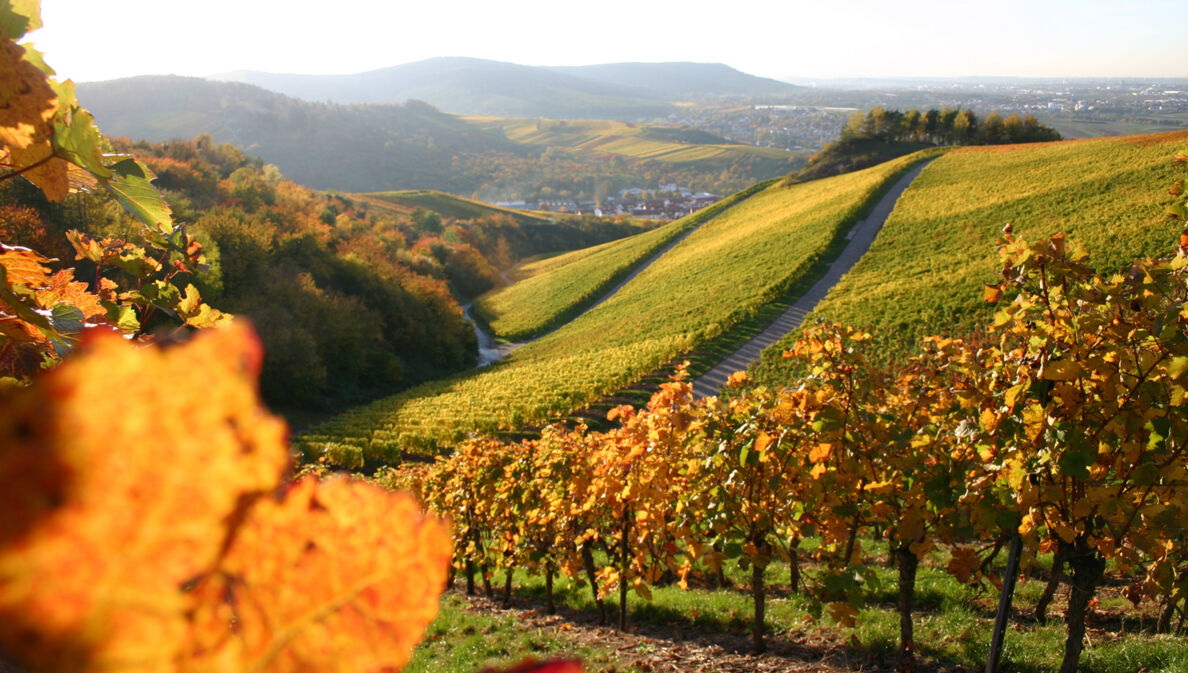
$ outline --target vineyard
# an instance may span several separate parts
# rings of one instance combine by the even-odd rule
[[[723,202],[651,231],[622,240],[540,261],[520,268],[518,272],[530,276],[512,285],[489,293],[475,302],[475,312],[497,338],[514,342],[532,337],[564,323],[579,313],[617,284],[641,263],[678,237],[721,213],[726,208],[766,187],[770,183],[760,183]]]
[[[1169,158],[1188,144],[1188,131],[1153,135],[1071,142],[964,149],[947,154],[930,164],[904,195],[868,252],[828,295],[810,317],[869,327],[898,351],[907,352],[922,335],[937,333],[962,333],[990,316],[981,287],[999,271],[989,254],[1002,227],[1009,223],[1021,235],[1036,237],[1062,230],[1083,243],[1103,270],[1124,270],[1136,255],[1156,255],[1177,239],[1177,229],[1160,218],[1163,208],[1172,199],[1163,185],[1174,182]],[[761,381],[776,383],[785,375],[778,346],[765,354],[763,367],[755,374]]]
[[[723,163],[740,159],[749,159],[774,166],[787,165],[791,154],[781,150],[729,143],[710,134],[686,129],[672,129],[639,125],[625,122],[596,120],[545,120],[490,117],[471,117],[466,119],[486,130],[501,132],[502,137],[517,143],[545,148],[552,147],[561,148],[578,154],[596,156],[617,155],[630,158],[656,160],[668,163]]]
[[[464,220],[494,215],[505,215],[523,223],[527,222],[540,224],[549,222],[549,217],[541,214],[499,207],[455,195],[433,190],[399,190],[352,195],[353,197],[379,207],[410,214],[418,208],[435,212],[445,218]]]
[[[287,425],[260,402],[264,348],[251,326],[207,304],[192,280],[220,257],[186,226],[186,200],[156,190],[151,166],[182,167],[120,154],[24,36],[42,25],[37,0],[0,4],[0,183],[36,193],[55,208],[97,207],[118,218],[117,232],[55,231],[8,203],[0,206],[0,582],[0,671],[485,671],[493,658],[510,673],[582,673],[581,661],[517,662],[520,652],[578,654],[590,671],[886,670],[922,672],[1184,673],[1188,666],[1188,201],[1188,133],[950,153],[931,164],[904,197],[867,258],[829,296],[815,320],[778,350],[780,385],[765,386],[743,371],[730,376],[728,395],[695,400],[682,356],[715,340],[813,277],[888,184],[934,153],[910,155],[860,172],[789,186],[764,182],[666,228],[525,266],[525,294],[507,293],[506,313],[560,321],[665,242],[689,234],[604,302],[488,368],[428,384],[338,417],[289,443]],[[623,650],[667,647],[629,632],[642,623],[669,629],[687,646],[706,633],[747,641],[727,668],[687,648],[628,663]],[[646,404],[611,407],[603,432],[577,422],[548,423],[656,372],[672,371]],[[481,613],[481,606],[530,605],[549,631]],[[573,644],[574,613],[624,637]],[[639,131],[640,141],[675,140],[656,127]],[[38,245],[12,245],[14,230]]]
[[[861,172],[791,187],[770,186],[706,223],[598,307],[552,333],[520,349],[490,368],[430,383],[343,414],[295,439],[307,457],[352,467],[400,460],[405,453],[431,455],[475,432],[490,435],[526,425],[542,425],[555,417],[581,408],[633,382],[749,316],[799,280],[888,182],[920,158],[914,155]],[[714,205],[725,209],[733,198]]]
[[[468,588],[507,601],[526,573],[543,579],[544,610],[555,611],[559,578],[588,592],[584,603],[608,620],[609,597],[614,596],[620,630],[628,626],[629,591],[646,601],[665,590],[670,608],[683,604],[670,596],[679,587],[726,588],[725,566],[749,570],[752,645],[758,653],[768,647],[768,575],[781,568],[780,593],[798,596],[774,621],[789,624],[788,610],[846,628],[898,632],[898,670],[914,670],[921,655],[978,667],[987,651],[972,645],[989,632],[981,594],[995,591],[1015,575],[1001,568],[1006,547],[1019,545],[1023,573],[1043,580],[1024,593],[1032,621],[1007,636],[1028,643],[1007,651],[1007,663],[1016,669],[1078,671],[1089,624],[1099,608],[1124,624],[1105,648],[1111,671],[1128,664],[1169,673],[1188,665],[1188,642],[1157,636],[1181,628],[1188,613],[1188,551],[1179,532],[1188,513],[1188,419],[1183,402],[1188,383],[1188,236],[1186,229],[1168,258],[1137,260],[1127,275],[1095,275],[1080,245],[1058,235],[1032,243],[1007,231],[999,246],[1001,282],[984,287],[984,300],[997,307],[992,327],[968,340],[930,337],[909,358],[891,367],[878,364],[871,334],[833,323],[810,327],[784,355],[806,372],[782,390],[742,390],[729,403],[717,398],[693,402],[690,385],[679,378],[662,386],[645,408],[618,407],[609,415],[622,425],[604,434],[550,426],[537,441],[470,440],[430,465],[407,465],[381,474],[383,482],[415,491],[430,510],[454,520],[454,568]],[[958,643],[916,619],[939,594],[970,604]],[[1059,583],[1069,583],[1064,630],[1047,623]],[[878,608],[888,599],[896,604],[897,626]],[[690,598],[684,611],[704,605]]]

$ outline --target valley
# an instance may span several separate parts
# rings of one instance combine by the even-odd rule
[[[0,516],[0,672],[251,671],[561,673],[812,671],[823,673],[1183,673],[1188,658],[1188,137],[1182,41],[1168,51],[1178,8],[1143,4],[1056,19],[1045,5],[1019,13],[927,7],[690,8],[360,5],[350,0],[309,13],[263,2],[228,11],[161,3],[119,10],[25,0],[0,3]],[[863,77],[767,77],[689,58],[714,53],[765,72],[845,67]],[[75,84],[66,73],[106,60],[116,75]],[[1143,77],[1114,77],[1140,54],[1158,54],[1175,67],[1137,66]],[[84,18],[88,33],[58,42],[52,26]],[[83,46],[84,60],[54,71],[46,60]],[[286,39],[312,20],[297,47],[276,61]],[[1026,77],[958,77],[985,68]],[[1094,77],[1046,76],[1070,65]],[[922,77],[880,76],[919,66]]]

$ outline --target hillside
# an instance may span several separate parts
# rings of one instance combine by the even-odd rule
[[[537,67],[475,58],[441,57],[361,73],[337,75],[278,74],[255,71],[240,71],[214,76],[220,80],[246,83],[309,101],[332,101],[336,103],[402,103],[410,99],[423,100],[443,110],[459,114],[590,119],[638,120],[665,116],[674,110],[673,101],[727,97],[778,98],[798,93],[803,87],[743,73],[723,64],[697,63],[624,63],[567,67]]]
[[[210,134],[216,142],[230,142],[276,166],[289,178],[315,188],[359,192],[429,189],[474,196],[491,201],[555,197],[594,200],[600,185],[609,190],[674,183],[700,191],[728,193],[767,178],[789,172],[799,159],[787,152],[728,144],[701,132],[665,127],[632,127],[619,122],[572,122],[578,130],[590,123],[590,135],[607,147],[582,147],[571,137],[510,139],[499,134],[498,129],[536,123],[519,120],[504,121],[489,118],[473,123],[414,100],[401,105],[345,105],[306,102],[249,85],[189,78],[151,76],[78,85],[80,101],[92,111],[106,134],[158,142]],[[574,151],[548,152],[550,146]]]
[[[546,215],[495,206],[479,201],[434,190],[396,190],[391,191],[355,194],[355,198],[366,201],[374,206],[410,215],[419,208],[437,213],[445,218],[458,219],[473,219],[483,217],[502,215],[510,217],[520,223],[547,223],[551,220]]]
[[[665,63],[619,63],[579,66],[552,67],[552,70],[611,85],[634,87],[669,100],[683,100],[734,97],[765,99],[783,99],[802,92],[805,87],[747,74],[720,63],[669,62]]]
[[[402,452],[433,453],[471,432],[491,433],[528,424],[538,424],[580,408],[634,381],[712,338],[760,308],[799,281],[885,183],[916,159],[909,157],[864,171],[791,187],[769,186],[705,224],[598,307],[488,368],[422,386],[340,416],[297,440],[309,455],[349,453],[376,462],[397,460]],[[737,196],[710,207],[720,211],[739,200]]]
[[[1088,250],[1090,264],[1103,271],[1124,270],[1135,257],[1164,254],[1177,241],[1182,226],[1163,218],[1163,204],[1171,201],[1166,189],[1176,178],[1171,158],[1188,150],[1188,131],[1159,134],[1031,145],[966,148],[948,153],[928,166],[902,198],[871,248],[805,321],[821,319],[869,327],[897,351],[912,346],[920,336],[938,333],[961,334],[991,315],[994,308],[983,299],[983,284],[995,282],[999,267],[995,246],[1005,225],[1011,224],[1016,234],[1035,240],[1063,231]],[[792,342],[790,338],[766,351],[762,365],[753,368],[762,382],[777,384],[786,376],[786,366],[779,354]]]
[[[472,184],[452,163],[456,153],[518,156],[522,149],[422,103],[413,102],[400,106],[346,106],[305,102],[248,85],[170,76],[150,76],[78,85],[78,96],[107,134],[159,142],[211,133],[215,142],[231,143],[278,166],[292,180],[315,188],[351,191],[375,191],[396,188],[427,188],[467,192]]]

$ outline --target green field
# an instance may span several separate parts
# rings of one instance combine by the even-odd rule
[[[1188,130],[1156,135],[967,149],[949,153],[929,165],[905,193],[869,251],[818,306],[807,322],[816,318],[869,327],[897,351],[913,347],[920,336],[939,333],[962,334],[992,314],[992,307],[983,300],[983,285],[995,281],[999,265],[995,245],[1005,224],[1011,223],[1016,234],[1033,240],[1063,231],[1086,247],[1093,267],[1121,271],[1136,257],[1169,254],[1177,241],[1183,225],[1166,219],[1162,211],[1171,198],[1166,189],[1181,176],[1170,164],[1174,155],[1188,151]],[[765,352],[764,365],[754,368],[762,382],[776,383],[783,378],[780,353],[791,344],[792,336]]]
[[[370,204],[408,214],[419,208],[437,213],[445,218],[463,220],[473,219],[493,215],[507,215],[522,223],[549,223],[549,217],[541,214],[504,208],[474,200],[434,190],[400,190],[353,195]]]
[[[426,384],[339,416],[295,440],[311,458],[328,452],[351,464],[362,455],[372,462],[399,460],[402,452],[435,454],[472,432],[491,433],[541,423],[585,406],[633,382],[714,337],[776,298],[805,275],[829,246],[842,235],[883,186],[920,158],[914,155],[856,173],[789,187],[771,186],[702,226],[604,303],[556,331],[520,349],[491,367]]]
[[[679,236],[714,216],[726,206],[715,205],[654,230],[617,241],[553,257],[530,264],[517,270],[522,280],[512,285],[493,291],[475,301],[475,313],[498,339],[516,341],[535,336],[566,322],[599,298],[649,257]],[[763,183],[744,192],[748,196],[761,187]]]

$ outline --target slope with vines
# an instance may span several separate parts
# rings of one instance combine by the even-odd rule
[[[1178,238],[1179,228],[1161,218],[1162,205],[1173,197],[1152,186],[1174,183],[1171,157],[1188,150],[1188,130],[1152,135],[1028,145],[969,148],[949,153],[928,166],[905,194],[870,249],[806,320],[808,325],[819,319],[868,326],[888,340],[891,352],[903,352],[925,334],[962,332],[991,315],[991,308],[983,299],[983,284],[995,282],[999,274],[990,252],[1003,227],[1009,224],[1017,234],[1036,238],[1062,231],[1083,244],[1101,269],[1123,271],[1136,256],[1156,254]],[[754,373],[761,382],[778,384],[788,373],[780,355],[796,337],[792,335],[768,349]]]
[[[404,453],[435,454],[470,433],[491,434],[525,425],[538,424],[589,404],[625,386],[710,339],[751,314],[798,282],[885,184],[920,158],[913,156],[845,176],[789,187],[771,186],[701,227],[604,303],[560,329],[523,348],[490,368],[431,383],[341,415],[297,440],[309,457],[328,454],[334,462],[350,465],[397,460]]]

